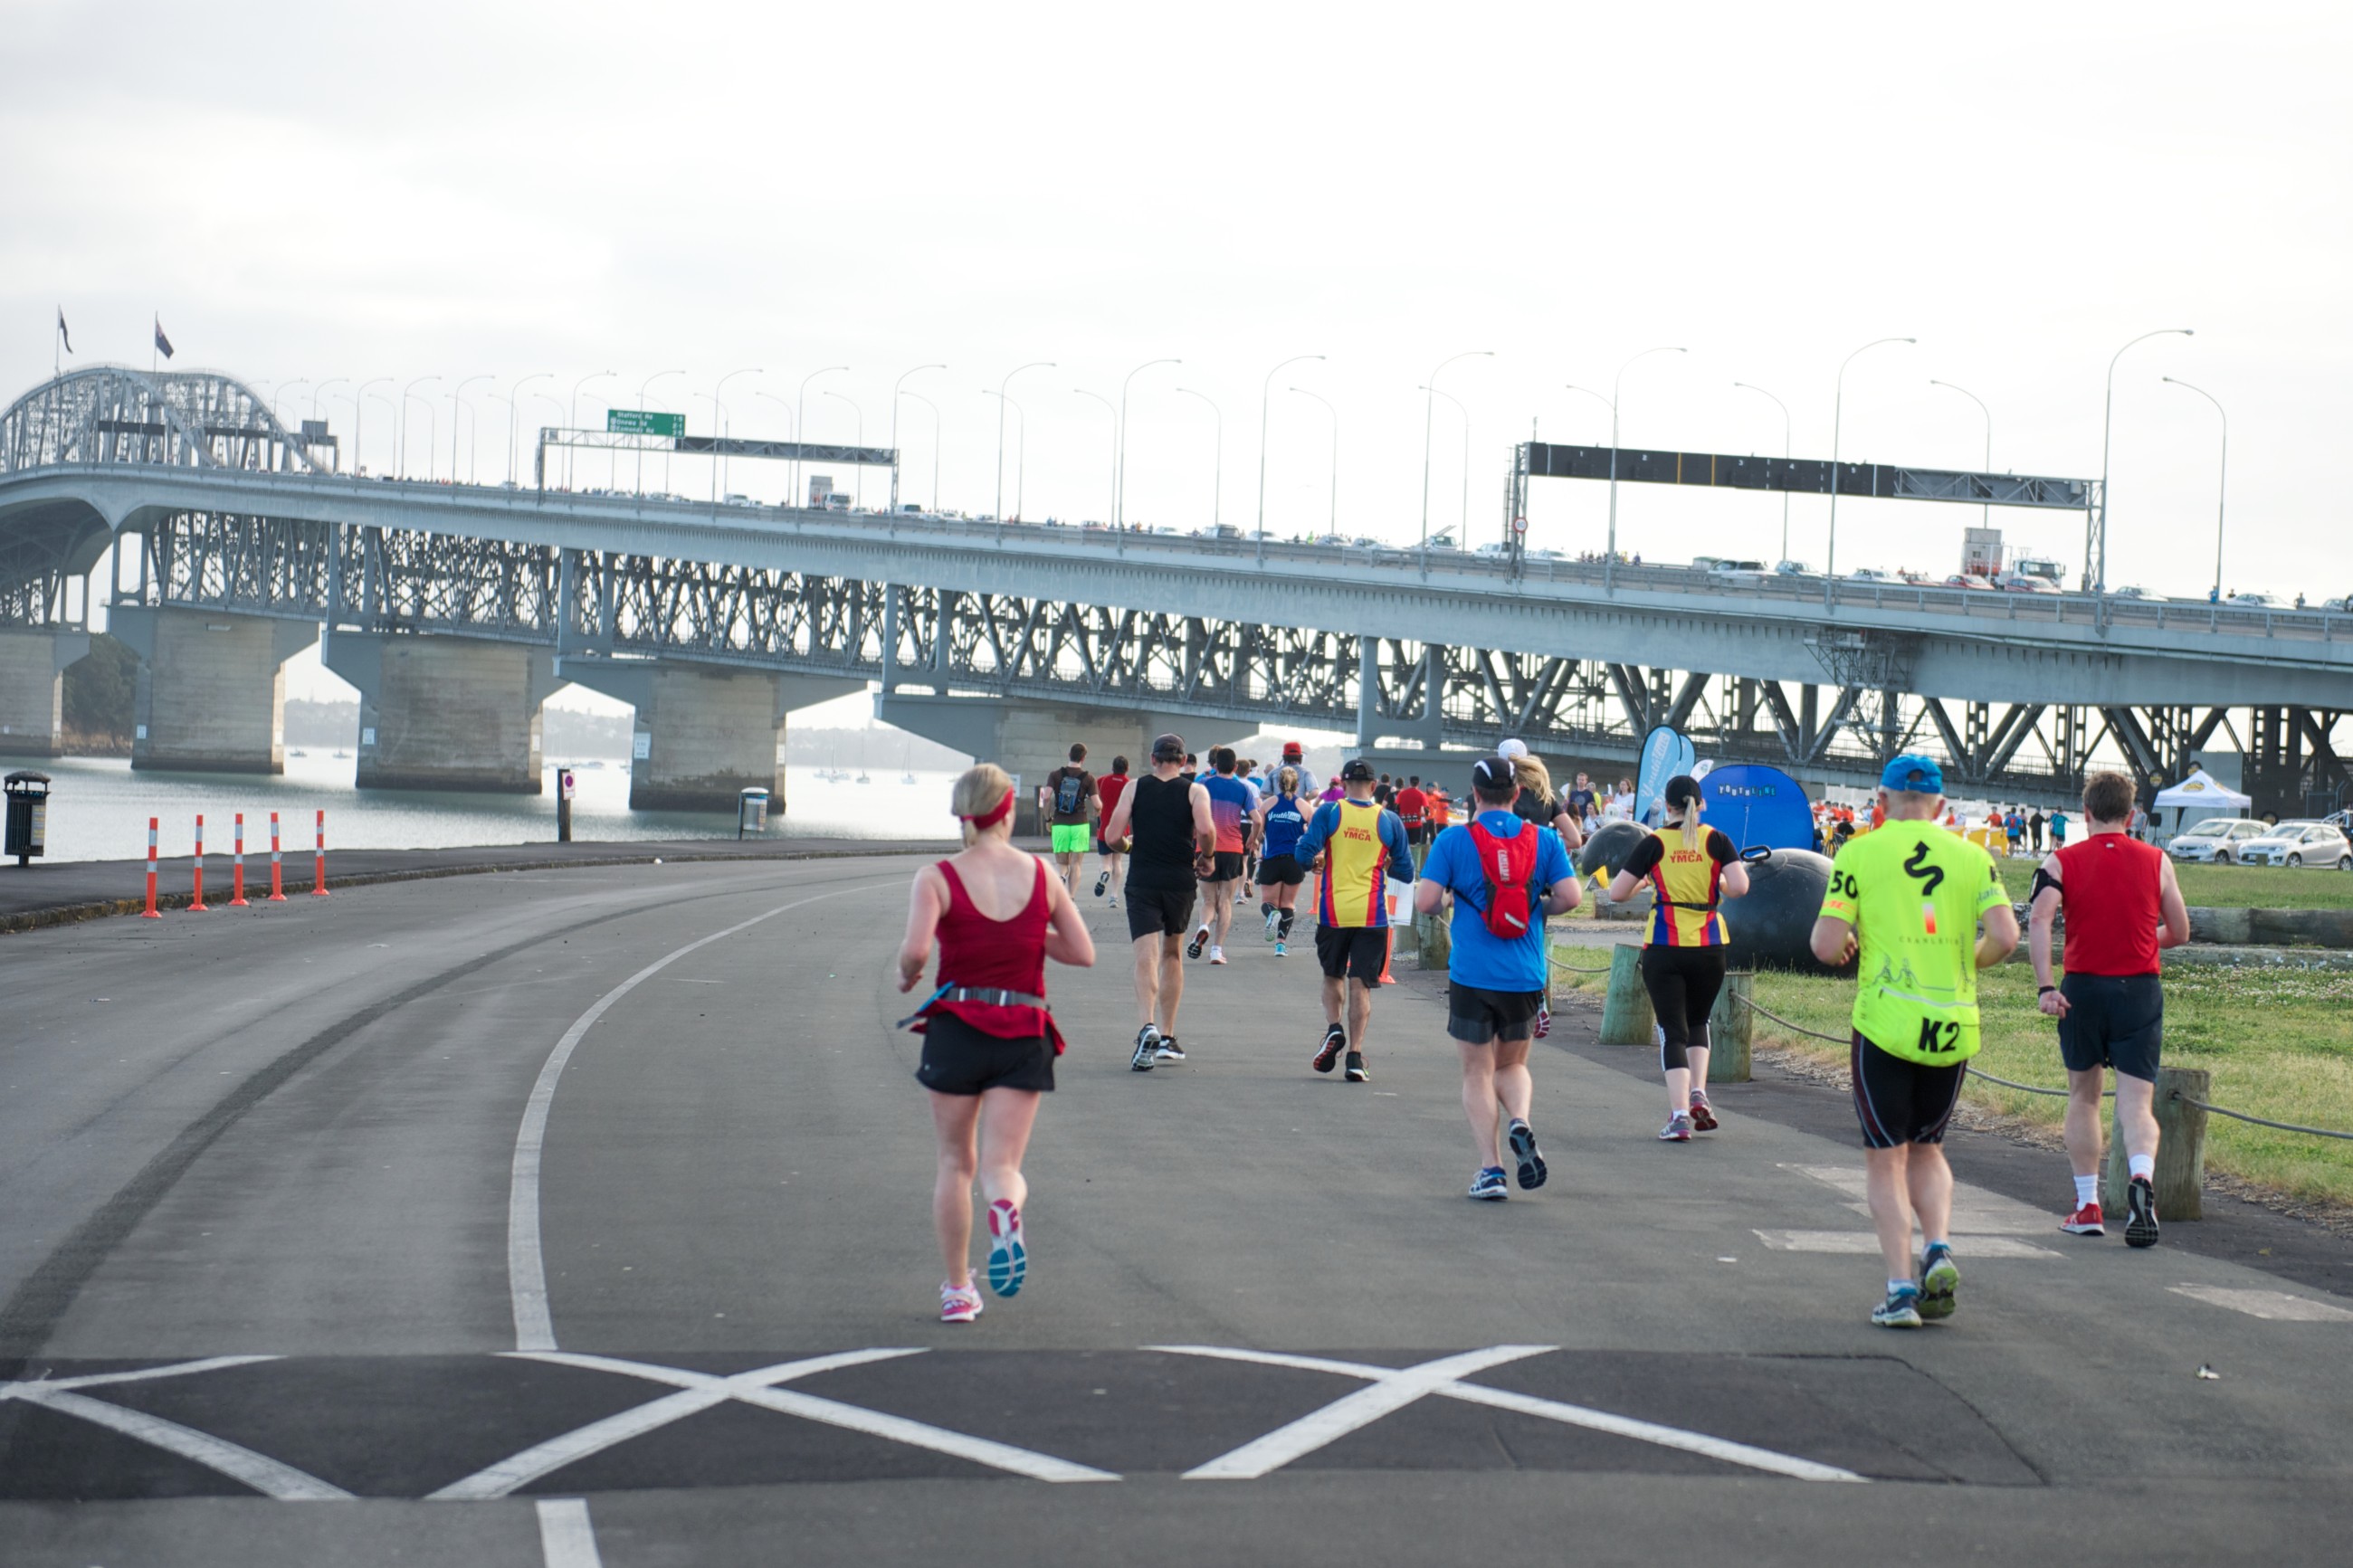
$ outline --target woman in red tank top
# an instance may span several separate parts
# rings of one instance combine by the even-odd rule
[[[1013,795],[1011,778],[993,764],[982,763],[958,778],[952,801],[967,846],[960,854],[917,872],[899,963],[899,990],[911,992],[921,981],[936,941],[940,960],[933,993],[908,1023],[924,1037],[917,1078],[930,1092],[938,1142],[934,1217],[948,1274],[940,1289],[943,1321],[972,1321],[982,1309],[969,1263],[973,1187],[976,1175],[988,1204],[990,1285],[1003,1298],[1017,1294],[1027,1274],[1021,1213],[1028,1193],[1020,1167],[1041,1094],[1054,1089],[1054,1061],[1063,1046],[1045,1002],[1045,960],[1083,967],[1093,964],[1093,946],[1065,887],[1039,859],[1010,844]]]

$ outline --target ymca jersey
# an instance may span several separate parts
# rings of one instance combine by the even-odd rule
[[[1629,855],[1621,870],[1651,886],[1656,900],[1646,941],[1648,945],[1719,947],[1726,942],[1725,925],[1718,910],[1724,868],[1738,858],[1736,850],[1723,832],[1704,827],[1695,847],[1685,848],[1681,826],[1656,829]]]
[[[1208,794],[1211,817],[1215,834],[1214,848],[1217,852],[1239,854],[1244,849],[1243,824],[1256,805],[1256,797],[1246,783],[1230,774],[1208,773],[1199,780]]]
[[[1265,837],[1263,854],[1270,858],[1293,855],[1308,821],[1302,800],[1296,795],[1278,795],[1267,805],[1263,820]]]
[[[1304,863],[1322,852],[1327,859],[1318,888],[1318,923],[1341,928],[1384,928],[1388,924],[1384,883],[1389,877],[1410,882],[1414,874],[1411,852],[1398,817],[1375,802],[1344,799],[1320,805],[1293,847],[1293,855]]]
[[[2008,900],[1988,852],[1936,823],[1894,820],[1851,840],[1839,851],[1820,913],[1854,926],[1860,945],[1857,991],[1852,1016],[1854,1029],[1877,1047],[1904,1059],[1935,1067],[1965,1060],[1980,1047],[1975,953],[1978,916]]]

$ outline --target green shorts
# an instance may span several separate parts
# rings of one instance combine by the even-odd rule
[[[1092,847],[1092,829],[1087,822],[1069,825],[1053,825],[1050,829],[1052,854],[1083,855]]]

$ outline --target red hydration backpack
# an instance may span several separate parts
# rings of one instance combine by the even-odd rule
[[[1475,820],[1468,824],[1489,890],[1482,916],[1489,932],[1505,940],[1525,938],[1535,929],[1535,907],[1534,886],[1538,858],[1538,835],[1542,830],[1534,824],[1523,823],[1515,837],[1500,839]]]

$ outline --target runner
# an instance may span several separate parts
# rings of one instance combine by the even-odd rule
[[[1315,945],[1323,975],[1323,1001],[1327,1027],[1312,1066],[1327,1074],[1345,1049],[1346,1081],[1368,1082],[1369,1075],[1364,1058],[1373,993],[1388,961],[1388,924],[1385,883],[1388,879],[1411,881],[1414,859],[1398,818],[1371,799],[1377,773],[1369,761],[1357,757],[1341,769],[1345,798],[1319,805],[1293,850],[1303,864],[1322,858]]]
[[[1095,779],[1082,765],[1087,753],[1086,745],[1074,742],[1070,748],[1068,763],[1048,773],[1045,783],[1049,801],[1050,845],[1055,868],[1068,891],[1075,894],[1088,845],[1093,837],[1099,804]]]
[[[1238,759],[1232,747],[1218,745],[1209,752],[1211,771],[1200,783],[1208,795],[1215,837],[1213,858],[1201,879],[1202,921],[1186,949],[1187,957],[1198,960],[1206,944],[1210,964],[1226,964],[1223,944],[1244,885],[1246,852],[1256,803],[1254,795],[1236,775]]]
[[[1430,839],[1428,795],[1421,789],[1419,775],[1410,775],[1405,786],[1397,792],[1395,805],[1406,831],[1408,842],[1419,857],[1427,847]]]
[[[1595,816],[1597,795],[1587,773],[1578,772],[1574,786],[1567,793],[1564,803],[1570,816],[1581,830]]]
[[[1506,741],[1504,745],[1515,751],[1497,752],[1511,763],[1519,787],[1512,805],[1515,815],[1536,826],[1553,827],[1566,851],[1572,856],[1584,844],[1582,830],[1554,795],[1547,769],[1517,741]],[[1548,1037],[1551,1021],[1549,1004],[1551,976],[1548,963],[1544,979],[1544,992],[1535,1026],[1535,1038]]]
[[[1670,1121],[1658,1135],[1662,1142],[1688,1142],[1694,1131],[1713,1131],[1719,1125],[1704,1090],[1710,1053],[1709,1018],[1725,979],[1725,924],[1717,910],[1722,900],[1742,897],[1748,889],[1747,871],[1732,842],[1720,831],[1702,826],[1703,802],[1698,782],[1685,774],[1670,779],[1662,792],[1667,821],[1634,847],[1608,889],[1611,901],[1625,902],[1647,881],[1657,897],[1641,961],[1641,973],[1662,1036],[1661,1062],[1669,1095]]]
[[[1319,791],[1317,782],[1303,763],[1303,748],[1299,742],[1285,742],[1281,752],[1282,765],[1297,770],[1299,782],[1297,791],[1303,800],[1314,798]]]
[[[1258,873],[1266,940],[1274,943],[1277,958],[1285,956],[1304,871],[1293,850],[1307,823],[1306,806],[1300,798],[1297,771],[1287,764],[1276,776],[1276,793],[1263,800],[1257,817],[1262,849]]]
[[[937,988],[907,1024],[923,1037],[917,1079],[929,1091],[938,1142],[933,1217],[947,1274],[939,1292],[942,1321],[972,1322],[983,1310],[969,1260],[975,1176],[987,1203],[989,1287],[1002,1298],[1017,1295],[1027,1278],[1023,1215],[1029,1190],[1020,1168],[1042,1093],[1054,1089],[1054,1061],[1064,1047],[1046,1004],[1045,960],[1092,967],[1095,951],[1067,889],[1039,858],[1011,846],[1014,784],[995,764],[982,763],[959,777],[951,796],[965,847],[959,854],[917,872],[899,963],[898,989],[908,993],[920,982],[937,940]]]
[[[1117,883],[1122,856],[1112,847],[1104,833],[1121,794],[1128,787],[1128,760],[1124,756],[1114,756],[1111,773],[1096,780],[1099,806],[1097,820],[1097,850],[1103,860],[1103,868],[1094,885],[1094,896],[1104,897],[1107,889]],[[1109,898],[1109,906],[1113,909],[1120,907],[1117,893],[1113,891]]]
[[[1885,764],[1877,795],[1888,820],[1840,850],[1810,942],[1814,956],[1835,968],[1860,957],[1851,1058],[1852,1093],[1866,1150],[1867,1194],[1887,1270],[1887,1296],[1871,1318],[1880,1326],[1908,1329],[1953,1314],[1959,1275],[1948,1238],[1953,1179],[1940,1146],[1971,1058],[1979,1048],[1976,971],[2000,963],[2017,944],[2017,921],[1989,855],[1937,825],[1944,810],[1940,765],[1934,759],[1906,753]],[[1926,1244],[1915,1268],[1909,1245],[1915,1215]]]
[[[1128,857],[1127,912],[1134,962],[1134,986],[1141,1022],[1130,1067],[1145,1073],[1160,1062],[1187,1059],[1175,1037],[1176,1017],[1183,989],[1182,946],[1192,911],[1197,877],[1209,869],[1214,834],[1206,787],[1183,778],[1185,750],[1180,737],[1164,733],[1152,743],[1150,774],[1136,777],[1123,793],[1104,829],[1104,838]]]
[[[1257,764],[1252,759],[1243,758],[1237,763],[1236,777],[1250,792],[1249,825],[1245,833],[1244,875],[1237,884],[1233,901],[1237,908],[1245,902],[1248,888],[1255,884],[1261,848],[1256,817],[1266,793],[1265,782],[1253,774]]]
[[[1437,835],[1413,893],[1416,911],[1436,916],[1452,893],[1448,1033],[1457,1043],[1462,1065],[1462,1102],[1481,1165],[1467,1195],[1491,1201],[1508,1198],[1503,1152],[1507,1142],[1524,1191],[1544,1185],[1548,1172],[1530,1124],[1533,1088],[1528,1060],[1534,1020],[1547,970],[1543,917],[1566,913],[1581,901],[1577,873],[1556,837],[1520,819],[1510,808],[1519,788],[1511,762],[1499,756],[1475,763],[1472,780],[1476,816]]]
[[[2116,1115],[2128,1158],[2126,1239],[2130,1247],[2154,1247],[2159,1235],[2152,1177],[2160,1132],[2152,1109],[2164,1027],[2159,952],[2189,940],[2189,918],[2171,860],[2161,850],[2130,837],[2127,823],[2134,808],[2131,780],[2118,772],[2101,772],[2087,779],[2082,799],[2085,836],[2046,858],[2037,871],[2031,902],[2029,938],[2041,1011],[2055,1019],[2071,1091],[2063,1127],[2074,1180],[2075,1208],[2061,1229],[2082,1237],[2105,1234],[2098,1196],[2105,1068],[2116,1068]],[[2063,980],[2053,985],[2051,961],[2053,921],[2064,911]]]

